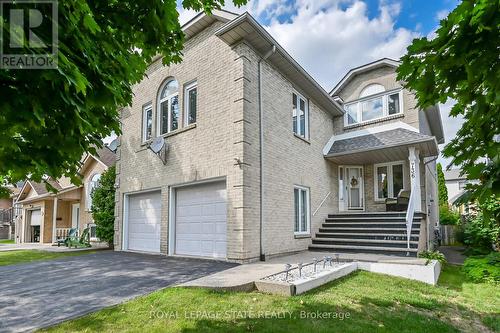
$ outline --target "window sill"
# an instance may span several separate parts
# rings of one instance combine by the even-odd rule
[[[350,129],[360,127],[367,125],[373,124],[386,121],[389,120],[396,119],[404,117],[404,113],[400,113],[398,114],[392,115],[367,121],[362,122],[354,124],[344,125],[344,129]]]
[[[305,234],[301,233],[294,233],[294,238],[296,239],[300,239],[311,238],[311,234],[309,233]]]
[[[303,141],[308,144],[312,144],[311,143],[309,140],[309,139],[302,137],[294,133],[294,136],[299,139]]]
[[[196,128],[197,124],[195,123],[189,125],[173,131],[166,133],[161,135],[161,137],[167,138],[168,137],[174,136],[181,133],[185,132],[192,129]],[[141,147],[144,147],[150,144],[153,140],[154,139],[149,139],[151,140],[146,141],[141,144]]]

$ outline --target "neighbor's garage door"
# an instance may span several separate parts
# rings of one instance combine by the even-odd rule
[[[127,228],[128,238],[127,249],[133,251],[156,252],[160,252],[160,231],[161,207],[160,192],[149,192],[147,193],[131,195],[130,194],[128,204],[128,224]]]
[[[188,255],[221,258],[226,258],[226,193],[226,187],[225,182],[219,182],[215,183],[208,183],[194,186],[179,188],[176,192],[176,202],[175,253],[181,255]]]
[[[30,226],[40,226],[41,224],[41,209],[31,210]]]

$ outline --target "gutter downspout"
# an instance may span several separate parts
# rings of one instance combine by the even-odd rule
[[[262,83],[261,66],[261,62],[267,59],[276,52],[276,46],[272,44],[272,48],[262,57],[258,61],[258,97],[259,101],[258,105],[259,111],[259,138],[260,172],[260,202],[259,206],[260,220],[260,261],[265,261],[264,241],[263,232],[264,216],[263,199],[264,195],[263,176],[264,160],[263,162],[264,134],[263,114],[262,95]]]

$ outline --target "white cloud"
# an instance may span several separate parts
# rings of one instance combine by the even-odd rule
[[[264,26],[283,47],[329,92],[349,69],[385,57],[398,59],[406,52],[406,48],[413,39],[420,36],[418,24],[414,31],[408,29],[395,27],[401,8],[401,3],[387,0],[380,0],[378,14],[369,16],[366,3],[361,0],[297,0],[293,2],[282,0],[250,0],[248,4],[240,8],[235,7],[230,0],[224,9],[238,13],[248,11],[261,22],[269,22]],[[459,118],[450,118],[448,114],[453,102],[448,102],[441,106],[446,143],[454,137],[463,120]],[[194,16],[195,12],[179,9],[182,24]],[[286,21],[277,18],[284,14],[291,16]],[[444,10],[436,16],[445,15]]]
[[[447,17],[450,12],[450,10],[446,9],[438,11],[436,15],[436,19],[439,21]]]

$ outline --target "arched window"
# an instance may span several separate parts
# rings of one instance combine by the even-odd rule
[[[160,135],[175,130],[179,128],[179,97],[178,88],[179,90],[178,82],[174,79],[173,79],[166,82],[160,91],[158,103],[158,117],[159,131]]]
[[[360,98],[361,98],[373,95],[384,92],[385,90],[384,86],[383,86],[379,84],[371,84],[367,86],[360,92],[359,97]]]
[[[86,202],[86,207],[90,212],[92,205],[92,197],[91,195],[94,189],[99,186],[99,181],[101,177],[101,174],[94,174],[89,180],[87,185]]]

